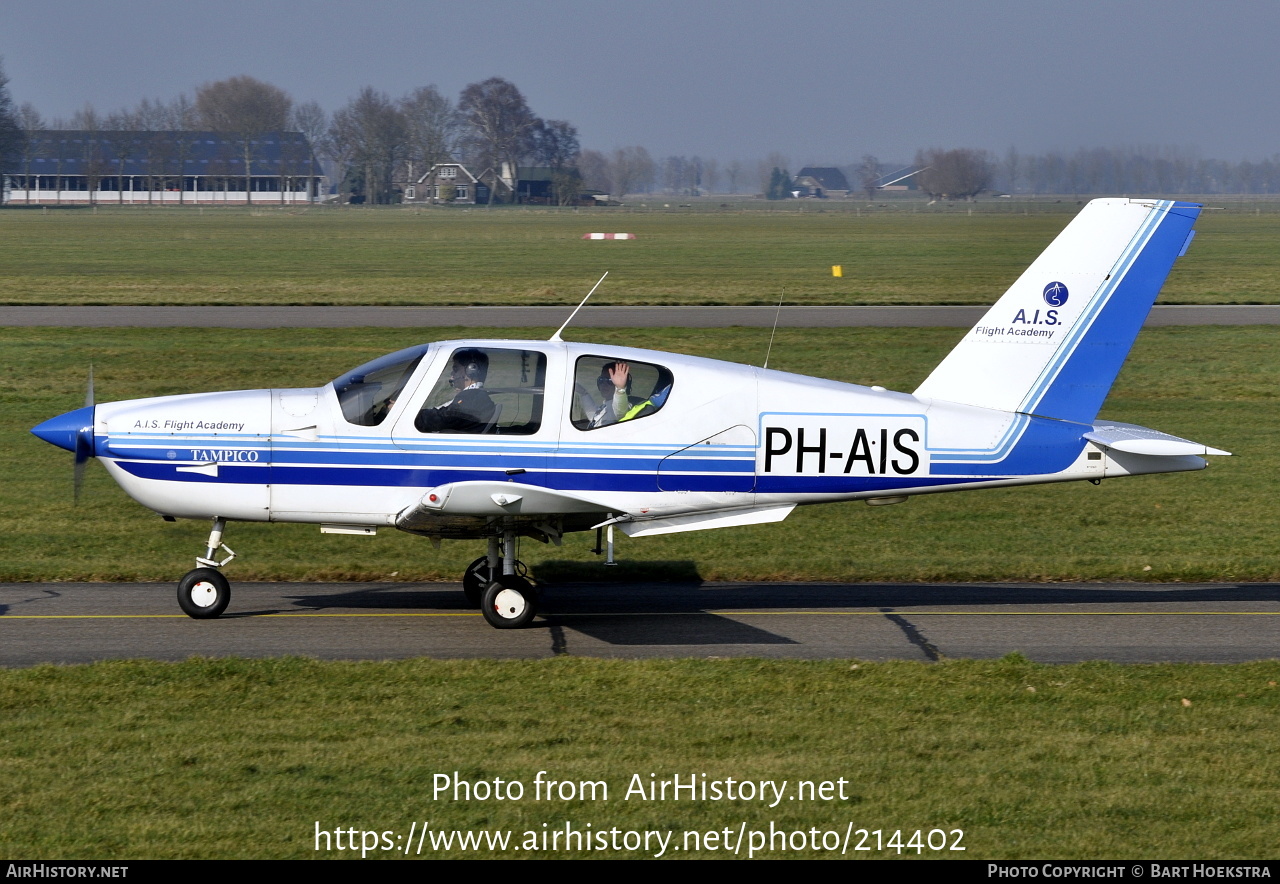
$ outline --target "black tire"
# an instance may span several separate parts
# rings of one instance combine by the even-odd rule
[[[195,619],[211,619],[219,617],[230,603],[230,587],[228,581],[218,570],[210,568],[198,568],[187,573],[178,584],[177,593],[178,602],[184,613]]]
[[[485,590],[491,582],[487,556],[482,556],[469,564],[464,572],[462,582],[464,593],[468,602],[472,608],[479,608],[481,604]]]
[[[527,627],[535,618],[537,611],[537,593],[530,582],[516,575],[502,575],[488,586],[484,593],[481,608],[481,612],[488,623],[496,629],[515,629]]]

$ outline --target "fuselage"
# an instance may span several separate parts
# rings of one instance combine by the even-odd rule
[[[165,516],[372,526],[398,525],[447,537],[484,534],[489,512],[440,512],[440,530],[430,530],[430,512],[409,525],[404,514],[423,507],[433,490],[469,483],[506,483],[513,488],[554,491],[540,507],[526,494],[524,517],[567,512],[566,501],[582,501],[582,517],[564,528],[578,531],[607,513],[628,513],[639,523],[695,513],[737,512],[858,498],[885,503],[922,493],[1203,468],[1204,460],[1194,456],[1151,458],[1120,455],[1083,438],[1093,426],[948,402],[714,360],[639,349],[566,342],[486,340],[438,343],[410,349],[398,361],[315,388],[206,393],[98,404],[92,412],[92,450],[131,498]],[[421,413],[448,401],[447,376],[458,352],[485,352],[491,364],[483,387],[499,415],[492,427],[468,432],[422,431]],[[607,398],[592,388],[614,361],[631,365],[630,417],[591,427],[591,410]]]

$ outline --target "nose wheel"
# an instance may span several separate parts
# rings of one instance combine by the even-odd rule
[[[178,584],[177,595],[179,606],[190,617],[197,619],[211,619],[219,617],[230,602],[230,584],[221,572],[211,568],[197,568],[187,573]]]

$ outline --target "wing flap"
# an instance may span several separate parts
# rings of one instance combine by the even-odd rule
[[[620,522],[619,527],[627,536],[636,537],[777,522],[786,518],[794,508],[795,503],[779,506],[756,507],[736,510],[725,510],[714,512],[691,513],[663,518]]]

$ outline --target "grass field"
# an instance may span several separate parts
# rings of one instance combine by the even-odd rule
[[[869,208],[854,201],[789,203],[770,210],[701,202],[697,210],[667,210],[660,203],[632,209],[282,209],[12,208],[0,212],[0,304],[176,304],[563,305],[577,302],[606,269],[611,276],[592,301],[602,305],[682,304],[840,304],[986,304],[996,299],[1079,209],[1077,201],[926,206],[922,202]],[[1163,304],[1280,303],[1279,203],[1234,204],[1202,214],[1195,248],[1174,269],[1162,295]],[[588,242],[581,234],[599,230],[636,233],[634,242]],[[831,266],[842,265],[843,278],[832,277]]]
[[[1273,767],[1280,662],[1225,666],[1041,666],[1015,656],[998,661],[945,661],[937,664],[733,660],[326,663],[306,660],[199,660],[0,670],[0,856],[13,858],[352,857],[351,851],[315,850],[316,827],[408,835],[410,826],[536,835],[565,826],[672,832],[759,830],[903,833],[962,830],[964,851],[922,854],[970,859],[1097,858],[1275,859],[1279,785]],[[862,212],[801,206],[771,214],[704,205],[677,215],[653,206],[631,213],[328,212],[0,211],[0,303],[569,303],[606,268],[615,271],[602,303],[773,303],[784,286],[788,303],[985,303],[1001,292],[1068,219],[1072,205],[991,206]],[[1280,362],[1271,328],[1165,328],[1144,331],[1102,414],[1162,429],[1236,452],[1205,472],[920,498],[876,511],[858,503],[801,509],[780,525],[620,541],[621,575],[697,572],[703,579],[1275,581],[1280,465],[1273,438]],[[172,582],[202,549],[205,523],[166,524],[133,503],[93,464],[78,508],[71,503],[71,456],[28,435],[31,425],[82,404],[88,363],[94,363],[99,401],[204,390],[315,385],[372,356],[422,340],[494,333],[473,329],[231,331],[227,330],[0,329],[0,580],[140,579]],[[320,535],[313,526],[233,524],[227,541],[242,554],[227,570],[231,579],[455,580],[477,544],[431,545],[395,531],[370,539]],[[1274,302],[1280,220],[1271,206],[1235,207],[1203,217],[1196,245],[1165,286],[1165,303]],[[778,330],[771,367],[910,391],[960,336],[959,330]],[[845,781],[845,797],[803,802],[715,801],[656,802],[624,798],[630,780],[706,774],[709,779]],[[609,800],[433,801],[436,775],[532,783],[542,769],[558,780],[606,782]],[[581,331],[580,338],[759,363],[767,331]],[[522,555],[543,578],[589,579],[599,571],[583,534],[559,549],[526,543]],[[422,856],[652,856],[657,848],[612,851],[426,849]],[[579,234],[596,229],[639,232],[635,243],[581,243]],[[764,857],[822,857],[831,851],[774,847]],[[665,856],[725,857],[704,848]],[[897,856],[893,847],[851,855]]]
[[[773,846],[758,855],[774,858],[837,856],[846,830],[881,830],[883,842],[940,829],[965,852],[922,850],[923,857],[979,859],[1276,859],[1280,796],[1273,763],[1279,667],[1275,662],[1227,666],[1036,665],[1017,657],[936,664],[762,661],[612,661],[325,663],[304,660],[132,662],[0,672],[0,856],[13,858],[352,857],[335,846],[316,852],[316,829],[388,832],[390,845],[426,820],[433,831],[511,831],[516,841],[566,827],[674,832],[673,857],[725,858],[725,848],[692,851],[683,833],[752,830],[837,832],[824,849]],[[643,800],[626,794],[636,775],[645,783],[690,778],[832,783],[825,800]],[[422,857],[653,856],[659,845],[630,850],[431,849],[429,841]],[[451,790],[436,795],[437,774],[471,781],[520,780],[522,800],[453,800]],[[557,781],[603,781],[609,797],[535,800],[537,772]],[[855,833],[848,856],[897,857],[895,847],[857,853]],[[376,836],[370,857],[398,857]]]
[[[699,573],[704,579],[871,580],[1272,580],[1280,577],[1274,550],[1280,515],[1280,464],[1272,439],[1280,366],[1271,328],[1154,328],[1143,333],[1104,410],[1104,416],[1150,426],[1235,452],[1201,472],[1111,481],[924,496],[900,506],[876,509],[857,503],[799,509],[779,524],[618,541],[623,574]],[[456,329],[234,331],[230,330],[0,329],[0,580],[175,579],[187,570],[207,535],[208,524],[188,521],[169,524],[128,500],[97,464],[91,464],[79,508],[71,500],[71,455],[30,436],[31,425],[81,405],[88,364],[94,363],[100,401],[206,390],[315,385],[371,357],[418,341],[494,332]],[[241,556],[227,569],[231,579],[456,580],[465,564],[483,551],[480,542],[448,542],[437,552],[421,539],[386,529],[373,539],[323,535],[313,526],[233,523],[227,541]],[[774,343],[772,367],[911,391],[962,334],[948,329],[782,329]],[[731,329],[711,331],[659,330],[583,330],[579,337],[759,363],[767,345],[768,329]],[[586,579],[600,571],[588,550],[595,536],[579,533],[558,548],[525,541],[520,554],[543,577]],[[526,330],[544,340],[549,329]]]

